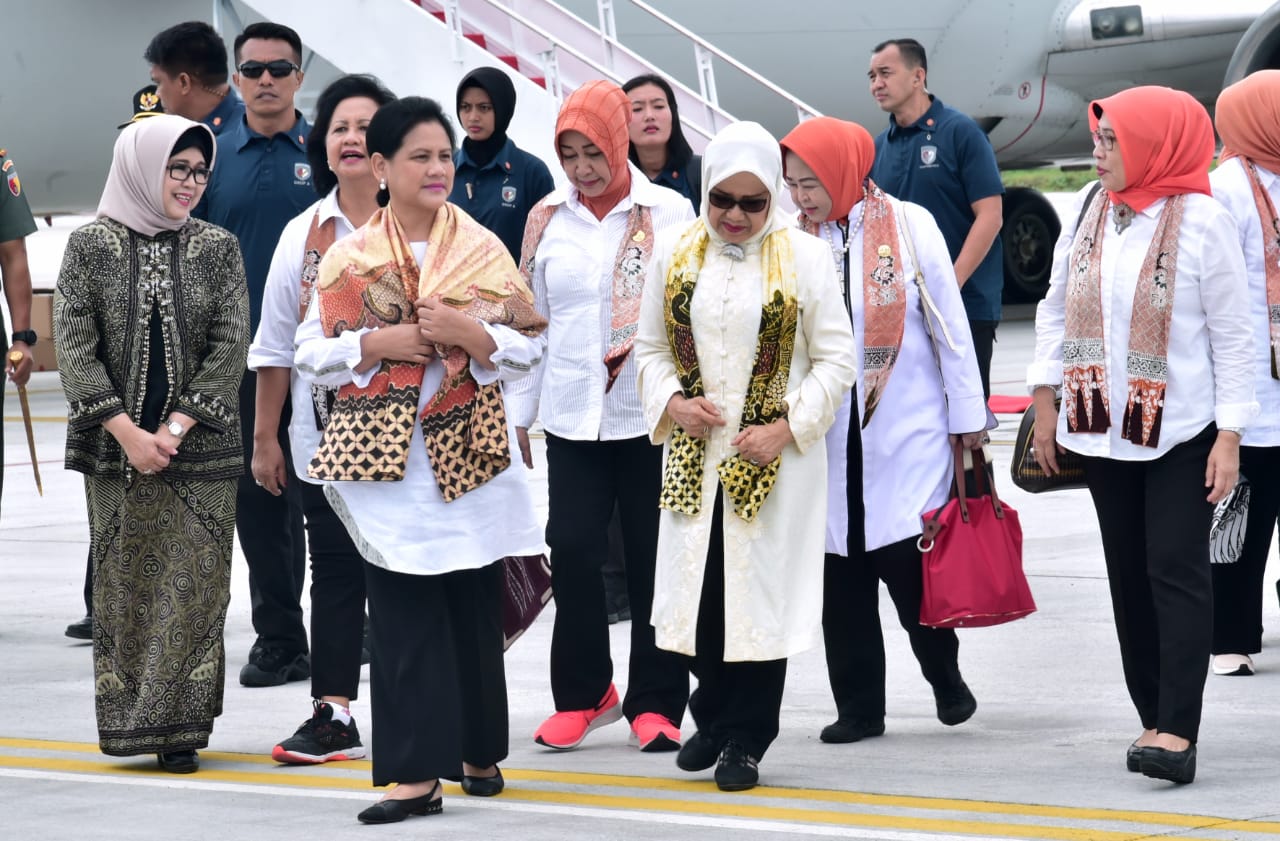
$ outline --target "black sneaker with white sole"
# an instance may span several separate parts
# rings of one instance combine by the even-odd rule
[[[347,725],[335,719],[332,705],[321,701],[313,701],[314,709],[313,716],[299,727],[295,734],[274,747],[271,758],[286,764],[318,764],[331,761],[361,759],[367,754],[360,740],[357,725],[353,718]]]

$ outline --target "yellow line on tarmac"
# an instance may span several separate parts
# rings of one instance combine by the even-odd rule
[[[1133,837],[1128,833],[1026,824],[914,817],[812,809],[793,806],[761,806],[705,800],[686,800],[527,789],[508,787],[503,799],[634,810],[718,815],[952,833],[970,833],[1068,841],[1120,839]],[[741,794],[747,798],[815,801],[843,805],[921,809],[1081,821],[1138,823],[1225,832],[1280,834],[1280,823],[1240,821],[1211,816],[1053,806],[778,787],[763,787]],[[197,778],[224,782],[354,790],[368,789],[367,781],[325,773],[299,773],[281,767],[265,756],[207,751],[202,754],[207,763]],[[689,795],[716,794],[712,783],[648,777],[516,769],[503,769],[508,780],[626,788]],[[120,775],[164,773],[151,767],[119,765],[112,760],[87,761],[38,757],[0,757],[0,766]],[[0,738],[0,748],[97,754],[97,747],[86,743]],[[209,767],[211,761],[272,765],[275,770],[264,772],[223,770]],[[345,770],[368,770],[367,760],[342,764]]]

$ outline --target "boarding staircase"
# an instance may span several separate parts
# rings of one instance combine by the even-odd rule
[[[481,65],[511,67],[519,103],[509,134],[524,148],[550,159],[549,141],[560,102],[567,93],[590,79],[605,78],[620,83],[641,73],[657,73],[671,81],[686,136],[696,152],[734,117],[717,104],[716,66],[729,67],[759,85],[761,97],[785,101],[802,120],[819,113],[643,0],[597,0],[597,23],[588,22],[552,0],[238,0],[263,18],[286,23],[298,31],[305,44],[343,72],[373,72],[398,94],[430,95],[452,108],[456,86],[465,73]],[[696,62],[696,90],[625,46],[617,29],[615,7],[624,3],[639,10],[663,28],[687,40]],[[234,0],[213,0],[215,25],[225,33],[238,31],[241,24]]]

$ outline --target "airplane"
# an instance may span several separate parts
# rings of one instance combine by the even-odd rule
[[[882,3],[829,0],[784,4],[771,0],[558,0],[458,0],[459,7],[507,7],[528,20],[543,6],[566,10],[589,22],[601,20],[606,9],[616,16],[617,40],[651,64],[653,69],[696,89],[707,68],[692,59],[691,40],[659,21],[654,12],[671,18],[820,112],[859,122],[877,134],[888,122],[869,95],[866,73],[873,45],[890,37],[915,37],[929,53],[929,88],[946,103],[972,116],[988,134],[1002,167],[1020,167],[1089,156],[1086,103],[1136,84],[1164,84],[1188,90],[1210,107],[1223,86],[1257,69],[1280,66],[1280,2],[1264,0],[1005,0],[900,0]],[[11,49],[0,56],[0,142],[16,160],[36,215],[82,212],[95,208],[108,167],[117,124],[128,117],[128,96],[149,80],[142,53],[152,34],[182,20],[210,19],[230,43],[240,25],[266,16],[298,28],[308,46],[302,108],[338,72],[373,71],[400,93],[427,93],[451,104],[455,82],[474,53],[429,49],[423,39],[441,26],[413,7],[415,0],[138,0],[110,5],[93,0],[62,0],[57,4],[12,4],[5,14]],[[1005,198],[1006,298],[1035,300],[1046,288],[1059,219],[1046,198],[1033,190],[1010,189]],[[721,108],[739,118],[757,119],[780,137],[798,121],[796,109],[784,100],[762,96],[759,85],[717,59],[715,86]],[[552,156],[547,138],[556,103],[545,93],[538,118],[513,124],[512,135],[524,147]],[[521,113],[532,98],[521,87]]]

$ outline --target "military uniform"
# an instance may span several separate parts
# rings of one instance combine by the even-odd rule
[[[17,166],[4,149],[0,149],[0,244],[22,239],[36,231],[36,225],[23,190]],[[1,314],[0,316],[0,342],[4,342],[6,356],[8,348],[6,340],[9,335]],[[0,424],[0,466],[3,458],[3,424]],[[3,389],[0,389],[0,413],[3,413]],[[3,470],[0,468],[0,491],[3,483]],[[6,283],[10,280],[4,277]]]

